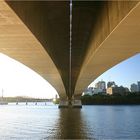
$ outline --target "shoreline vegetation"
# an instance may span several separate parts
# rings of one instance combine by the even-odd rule
[[[103,95],[99,94],[101,95],[98,94],[90,95],[85,95],[81,97],[82,105],[140,105],[140,93],[136,92],[138,93],[130,93],[126,95]]]
[[[81,99],[82,105],[140,105],[140,91],[138,94],[138,92],[136,93],[128,93],[124,95],[118,94],[114,95],[100,94],[87,95],[81,96]],[[59,104],[59,99],[60,98],[56,99],[54,103],[57,104]]]
[[[4,97],[2,98],[4,99],[0,98],[0,102],[2,100],[9,103],[16,102],[52,102],[52,99],[42,99],[38,98],[24,97],[25,96],[21,97],[23,96],[19,96],[17,97]]]
[[[81,99],[82,105],[140,105],[140,92],[136,92],[138,93],[129,93],[125,95],[121,95],[119,94],[113,95],[99,94],[87,95],[81,96]],[[55,104],[59,104],[59,98],[54,101],[53,99],[45,99],[35,98],[20,96],[16,97],[3,97],[3,99],[4,101],[9,103],[16,102],[53,102]],[[0,97],[0,101],[2,100]]]

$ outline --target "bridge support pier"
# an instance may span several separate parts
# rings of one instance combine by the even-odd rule
[[[82,108],[82,104],[80,98],[79,99],[75,98],[71,98],[73,99],[64,99],[66,100],[62,99],[62,101],[60,98],[59,106],[57,107],[62,108]]]

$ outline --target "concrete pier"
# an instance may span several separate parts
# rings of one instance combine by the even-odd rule
[[[59,106],[57,107],[62,108],[82,108],[82,105],[81,100],[72,100],[70,104],[68,100],[63,101],[65,100],[60,100]]]
[[[82,104],[81,100],[73,100],[72,103],[72,107],[75,108],[82,108]]]
[[[68,101],[66,100],[60,100],[58,108],[68,108]]]

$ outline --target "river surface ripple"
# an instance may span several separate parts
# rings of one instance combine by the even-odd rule
[[[81,109],[57,109],[59,107],[48,102],[46,106],[45,103],[38,103],[36,106],[34,103],[30,103],[26,106],[24,102],[17,105],[14,103],[7,105],[0,105],[0,140],[36,140],[59,139],[84,139],[107,140],[136,140],[140,139],[140,106],[128,105],[115,106],[111,105],[107,106],[85,106]]]

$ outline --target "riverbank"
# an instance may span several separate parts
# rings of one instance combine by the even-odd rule
[[[10,103],[11,101],[11,103],[14,102],[49,102],[53,100],[51,99],[41,99],[37,98],[25,97],[20,96],[18,97],[3,97],[3,101]],[[0,97],[0,102],[2,100]]]
[[[127,95],[122,96],[120,95],[114,95],[116,96],[112,95],[95,95],[89,96],[91,95],[86,95],[81,97],[82,105],[129,105],[133,104],[136,105],[140,105],[140,94],[129,94]]]

